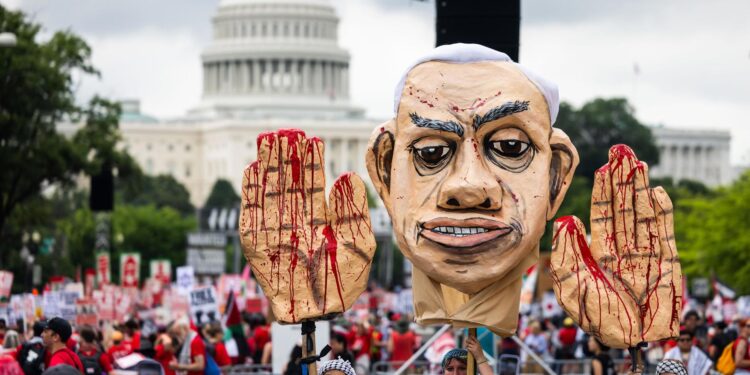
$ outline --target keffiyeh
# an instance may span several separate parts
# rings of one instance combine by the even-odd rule
[[[676,375],[688,375],[688,373],[681,361],[673,360],[663,360],[657,364],[656,374],[672,373]]]
[[[318,368],[318,375],[322,375],[326,374],[329,370],[337,370],[341,371],[347,375],[356,375],[356,374],[349,361],[344,360],[339,357],[339,358],[332,360],[326,361],[323,365]]]
[[[453,349],[447,352],[443,358],[441,366],[444,370],[452,358],[461,360],[465,363],[468,357],[468,351],[465,349],[456,348],[458,349]]]

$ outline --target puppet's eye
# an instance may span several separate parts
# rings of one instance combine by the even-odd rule
[[[450,148],[446,146],[430,146],[428,147],[424,147],[420,149],[415,150],[418,156],[426,166],[436,166],[447,157],[450,152]]]
[[[491,133],[485,140],[485,153],[489,160],[498,166],[512,172],[519,172],[525,169],[533,160],[535,148],[527,134],[518,128],[504,128]]]
[[[529,147],[529,143],[522,141],[513,139],[515,140],[509,140],[495,141],[490,143],[491,150],[495,153],[503,157],[516,158],[521,156],[528,151]]]
[[[441,139],[423,139],[416,142],[411,146],[414,157],[415,166],[420,175],[430,175],[438,172],[446,166],[450,160],[455,148],[453,144]]]

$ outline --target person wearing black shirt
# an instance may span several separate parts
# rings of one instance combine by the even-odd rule
[[[588,348],[592,356],[591,375],[612,375],[616,374],[614,367],[614,364],[609,354],[610,348],[599,341],[595,337],[591,336],[588,341]]]

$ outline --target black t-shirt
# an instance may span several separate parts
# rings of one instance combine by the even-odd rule
[[[724,348],[728,345],[733,341],[731,337],[725,332],[720,333],[715,335],[711,340],[710,345],[717,347],[714,357],[710,359],[715,363],[716,363],[718,359],[722,354]]]
[[[602,365],[603,375],[612,375],[616,374],[614,367],[614,363],[608,353],[600,353],[594,357],[593,361],[599,361]],[[593,365],[592,367],[591,374],[594,375]]]

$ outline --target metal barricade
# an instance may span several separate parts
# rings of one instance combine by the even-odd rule
[[[252,364],[248,365],[244,364],[242,365],[236,365],[231,367],[227,373],[241,375],[245,374],[262,375],[272,375],[272,366],[270,365]]]

